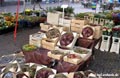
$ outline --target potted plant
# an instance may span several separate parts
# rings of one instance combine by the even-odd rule
[[[84,16],[88,16],[88,14],[84,13],[78,13],[80,14],[76,14],[75,17],[77,19],[84,19]]]
[[[22,51],[25,52],[30,52],[36,50],[38,48],[36,46],[28,44],[26,44],[22,46]]]
[[[108,27],[103,27],[103,33],[101,34],[109,36],[111,35],[111,29],[107,28]]]
[[[120,36],[120,27],[116,28],[118,27],[114,27],[113,29],[112,27],[112,33],[113,37],[115,37],[119,38]]]
[[[25,11],[25,15],[32,15],[32,10],[30,9],[26,9]]]

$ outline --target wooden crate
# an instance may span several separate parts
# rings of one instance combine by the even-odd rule
[[[72,19],[72,23],[83,25],[86,25],[90,22],[87,20],[80,20]]]
[[[90,24],[94,24],[94,17],[90,17],[89,22]]]
[[[76,64],[76,65],[82,62],[84,60],[82,58],[78,59],[79,58],[69,58],[66,56],[64,56],[63,59],[65,62],[70,62],[68,63]]]
[[[75,32],[80,33],[82,29],[80,28],[82,27],[72,26],[71,25],[71,29],[70,27],[71,31]]]
[[[105,19],[101,18],[100,19],[99,25],[102,25],[102,27],[105,23]]]
[[[72,19],[67,19],[59,18],[59,25],[64,26],[69,26],[70,28],[71,20]]]
[[[95,31],[94,38],[96,39],[100,39],[98,38],[102,37],[102,26],[95,26]]]
[[[29,44],[34,45],[38,47],[41,47],[41,43],[42,37],[46,34],[42,33],[34,33],[36,34],[29,35]]]
[[[43,38],[41,42],[41,46],[44,48],[51,50],[54,50],[58,40],[58,38],[54,40],[49,39],[45,38]]]
[[[84,16],[84,20],[89,20],[90,17],[88,16]]]
[[[99,18],[94,18],[94,24],[98,25],[99,23]]]
[[[41,23],[40,26],[40,30],[44,31],[48,31],[51,26],[52,25],[48,24]]]
[[[59,13],[55,13],[49,12],[47,14],[47,23],[54,25],[58,25],[59,21],[60,14]]]

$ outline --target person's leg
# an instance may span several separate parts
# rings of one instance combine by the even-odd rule
[[[0,6],[4,5],[3,4],[3,1],[1,0],[0,1]]]
[[[33,5],[33,10],[35,10],[36,2],[34,0]]]
[[[42,8],[43,11],[47,11],[45,9],[41,7],[40,2],[38,3],[40,11]]]
[[[114,7],[114,3],[111,3],[111,9],[112,11]]]
[[[40,2],[38,2],[39,8],[42,9],[43,9],[40,4]]]

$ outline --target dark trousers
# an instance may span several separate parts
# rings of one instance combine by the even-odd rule
[[[3,6],[3,2],[5,1],[1,0],[0,1],[0,6]]]
[[[34,0],[33,5],[33,10],[35,10],[35,8],[38,4],[40,10],[41,8],[42,10],[40,3],[41,2],[35,2]]]
[[[113,10],[113,8],[114,4],[112,3],[110,3],[109,6],[109,10]]]

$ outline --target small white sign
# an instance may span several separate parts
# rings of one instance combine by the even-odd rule
[[[63,4],[62,6],[61,4],[61,8],[67,8],[69,6],[67,4]]]

